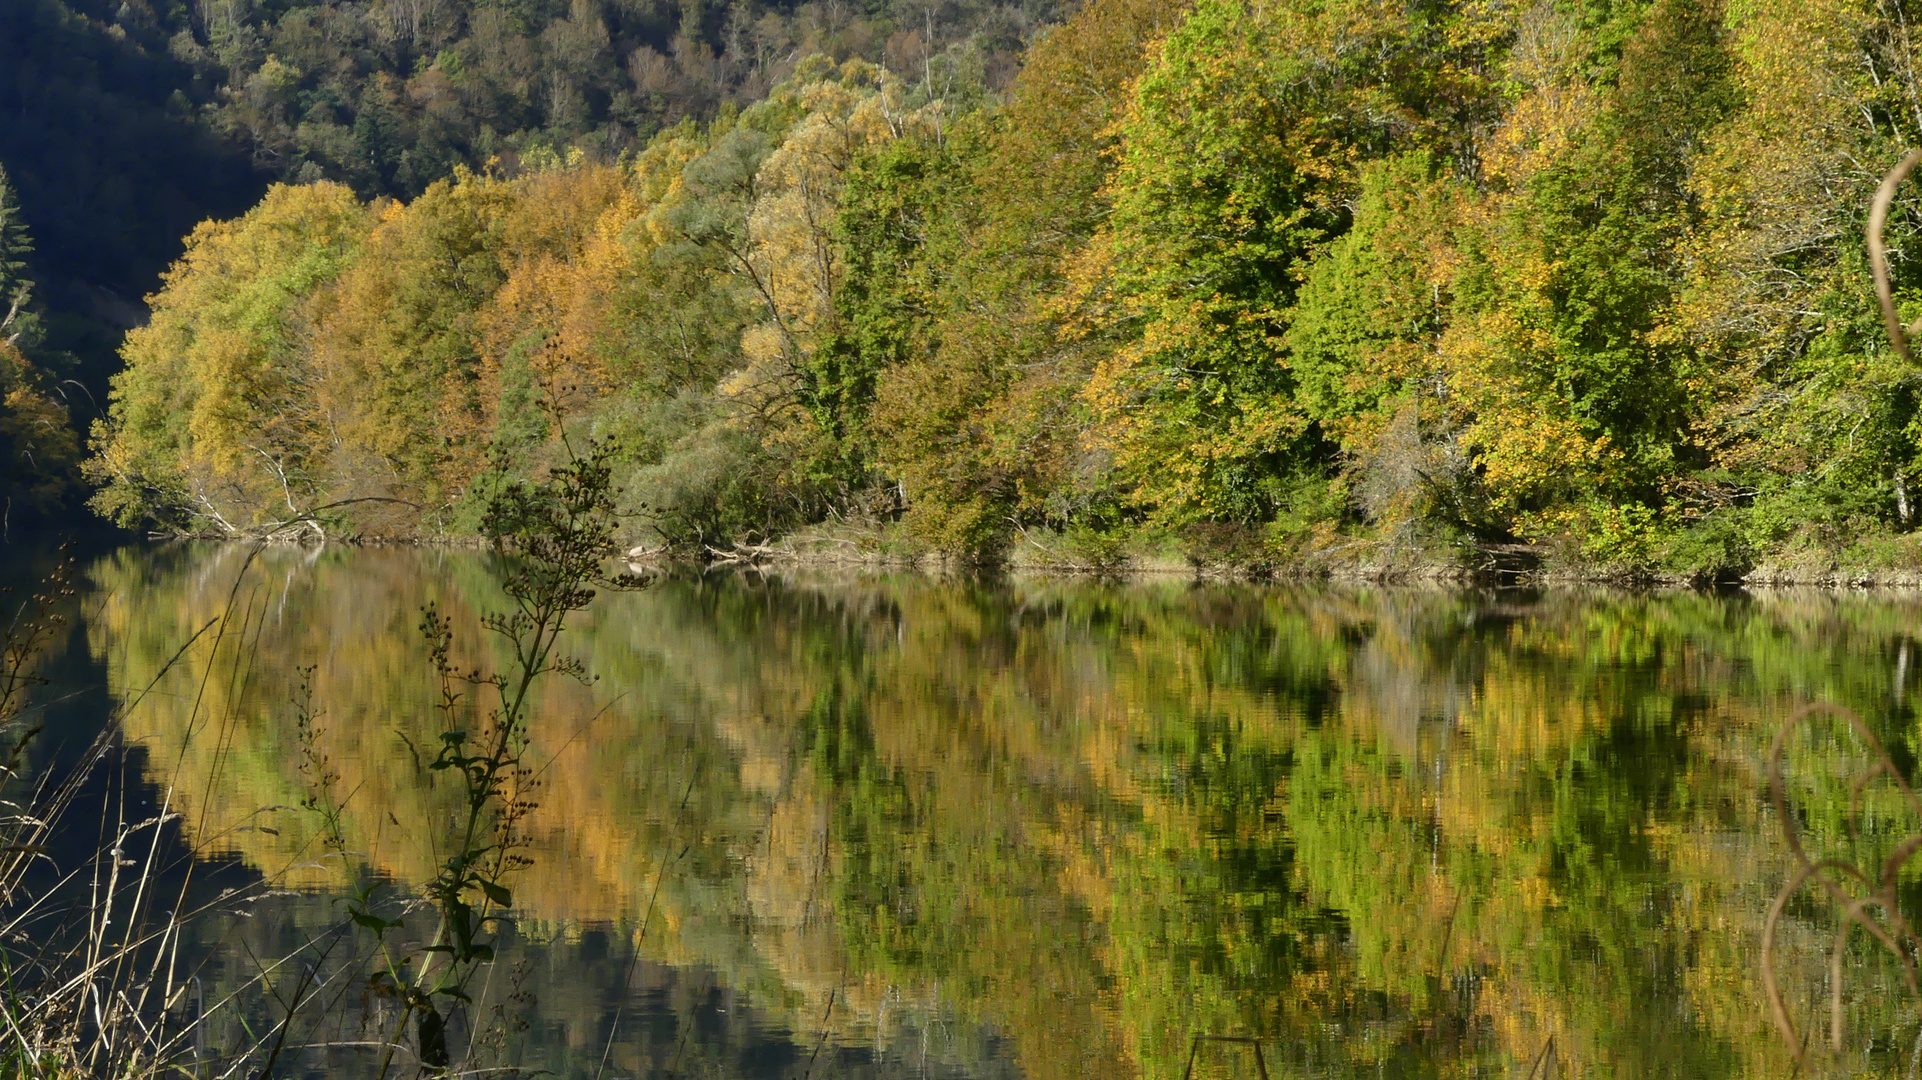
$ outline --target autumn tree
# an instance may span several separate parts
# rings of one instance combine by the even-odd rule
[[[11,342],[0,338],[0,478],[0,530],[52,519],[66,510],[74,493],[74,471],[80,459],[80,446],[64,404],[56,395],[50,379]]]
[[[1717,359],[1700,388],[1708,409],[1701,426],[1710,461],[1684,488],[1695,546],[1709,549],[1700,557],[1827,566],[1861,538],[1912,529],[1917,518],[1912,483],[1920,464],[1914,366],[1893,351],[1875,311],[1863,241],[1869,199],[1882,174],[1922,137],[1922,118],[1916,114],[1916,52],[1904,6],[1820,1],[1731,6],[1728,43],[1742,107],[1703,139],[1688,190],[1701,208],[1701,223],[1688,239],[1687,292],[1678,313],[1680,324]],[[1888,235],[1900,304],[1909,318],[1917,314],[1913,188],[1901,191]]]
[[[905,140],[870,160],[852,185],[840,224],[845,259],[861,271],[849,285],[835,348],[837,407],[858,416],[869,379],[875,388],[868,431],[876,461],[905,490],[908,523],[926,541],[953,552],[994,555],[1017,517],[1064,526],[1114,507],[1105,460],[1084,448],[1075,396],[1113,336],[1100,289],[1069,288],[1112,204],[1104,186],[1114,167],[1118,120],[1156,41],[1181,18],[1183,5],[1162,0],[1097,0],[1033,48],[1008,104],[996,113],[921,140]]]
[[[204,223],[189,239],[188,250],[154,298],[154,319],[130,335],[124,353],[128,368],[114,379],[111,415],[95,428],[89,475],[100,487],[93,504],[105,515],[129,527],[147,520],[178,528],[233,534],[267,522],[297,518],[332,497],[331,469],[342,420],[321,395],[325,371],[310,338],[316,294],[349,266],[373,223],[357,199],[343,185],[275,186],[261,205],[237,221]]]
[[[1325,501],[1331,450],[1315,416],[1304,410],[1286,345],[1303,269],[1346,229],[1362,163],[1421,148],[1460,152],[1460,127],[1493,106],[1483,54],[1493,37],[1488,14],[1475,5],[1289,4],[1254,6],[1225,1],[1200,4],[1172,35],[1138,85],[1132,109],[1124,121],[1106,268],[1123,317],[1136,321],[1140,335],[1101,363],[1082,395],[1098,419],[1094,439],[1112,451],[1133,503],[1172,523],[1210,519],[1260,524]]]
[[[4,170],[0,168],[0,312],[0,407],[0,463],[4,464],[4,481],[0,481],[1,526],[30,522],[63,511],[74,486],[72,472],[78,460],[78,442],[67,410],[57,397],[52,380],[23,350],[36,343],[36,320],[29,306],[34,288],[25,259],[32,250],[32,241],[20,216],[18,201]]]

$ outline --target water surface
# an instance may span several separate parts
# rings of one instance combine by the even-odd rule
[[[1255,1076],[1252,1045],[1195,1036],[1258,1039],[1270,1076],[1786,1077],[1792,1063],[1761,1000],[1761,925],[1790,865],[1764,778],[1771,740],[1787,715],[1812,700],[1856,708],[1903,771],[1913,771],[1920,734],[1911,696],[1922,601],[1908,594],[1495,591],[691,572],[597,602],[568,635],[596,682],[550,681],[531,737],[540,788],[499,961],[458,1029],[488,1061],[567,1076],[1170,1078]],[[269,955],[299,954],[321,971],[353,952],[339,897],[367,886],[402,888],[432,876],[458,806],[418,761],[441,725],[418,625],[426,602],[455,618],[457,661],[476,668],[503,662],[477,621],[497,600],[488,556],[452,551],[179,547],[128,546],[88,560],[84,630],[71,648],[123,700],[210,620],[223,619],[154,690],[124,721],[152,795],[179,809],[184,840],[213,864],[271,883],[272,896],[195,924],[203,1001],[247,981]],[[1812,737],[1793,742],[1791,790],[1810,841],[1859,856],[1911,830],[1881,782],[1866,790],[1867,827],[1848,832],[1849,783],[1870,761],[1857,743]],[[1905,1075],[1920,1019],[1886,961],[1857,935],[1845,955],[1846,1073]],[[1788,909],[1777,962],[1796,1023],[1825,1037],[1834,913],[1812,897]],[[323,1020],[298,1032],[303,1069],[365,1072],[372,1054],[351,1044],[383,1008],[340,967]],[[350,859],[328,856],[309,808],[315,747],[339,778]],[[206,1053],[245,1044],[245,1023],[210,1023]],[[295,720],[305,700],[318,733],[304,751]]]

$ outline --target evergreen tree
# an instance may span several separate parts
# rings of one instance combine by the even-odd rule
[[[32,243],[21,215],[17,197],[4,168],[0,166],[0,306],[5,313],[0,319],[0,339],[18,345],[32,323],[26,309],[32,294],[33,284],[28,274],[26,258],[32,251]]]

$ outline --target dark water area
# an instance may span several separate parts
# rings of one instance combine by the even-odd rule
[[[594,679],[547,682],[526,752],[537,782],[511,914],[449,1031],[469,1068],[580,1077],[1218,1077],[1273,1076],[1788,1077],[1795,1067],[1766,1004],[1759,953],[1771,905],[1794,866],[1766,779],[1776,732],[1805,703],[1855,709],[1898,773],[1912,775],[1922,739],[1914,704],[1922,594],[1807,591],[1721,594],[1237,585],[733,572],[665,575],[641,592],[599,597],[565,637]],[[443,861],[460,799],[419,757],[441,725],[419,622],[428,602],[453,620],[455,662],[470,668],[507,660],[480,620],[501,603],[489,555],[464,551],[120,545],[82,551],[71,625],[52,656],[38,771],[57,774],[111,721],[120,752],[91,781],[53,863],[154,804],[168,806],[166,894],[189,896],[173,1021],[196,1024],[188,1057],[206,1064],[249,1052],[301,994],[279,1075],[372,1075],[395,1007],[366,989],[375,946],[347,920],[345,897],[378,896],[395,911]],[[1786,800],[1810,852],[1869,866],[1921,828],[1886,775],[1857,784],[1881,759],[1839,725],[1812,724],[1785,743]],[[1843,1051],[1823,1075],[1908,1076],[1922,1018],[1889,954],[1859,932],[1841,950]],[[1838,911],[1810,890],[1782,908],[1773,951],[1786,1011],[1818,1048],[1829,1041]],[[318,759],[335,775],[346,856],[328,850],[310,797]],[[0,576],[43,572],[15,546]],[[1910,912],[1922,889],[1906,867],[1897,887]]]

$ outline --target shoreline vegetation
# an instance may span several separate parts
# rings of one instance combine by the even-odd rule
[[[1673,573],[1642,566],[1592,564],[1548,546],[1515,544],[1468,547],[1412,547],[1374,540],[1352,541],[1327,550],[1296,553],[1286,560],[1187,549],[1175,544],[1089,551],[1064,534],[1032,532],[1019,537],[1001,561],[991,564],[965,562],[936,551],[917,550],[879,529],[856,534],[807,531],[766,544],[712,550],[699,560],[641,546],[629,550],[629,560],[640,567],[675,561],[713,566],[886,567],[933,573],[980,571],[1058,576],[1116,578],[1187,577],[1202,580],[1370,582],[1384,584],[1541,585],[1586,584],[1662,589],[1815,587],[1852,589],[1922,587],[1922,566],[1809,561],[1762,564],[1743,572]]]
[[[624,545],[695,560],[843,559],[1074,569],[1161,568],[1247,576],[1506,577],[1670,583],[1922,581],[1922,373],[1902,327],[1922,311],[1921,208],[1898,163],[1922,140],[1922,65],[1903,8],[1844,0],[1729,5],[1663,0],[1539,4],[1093,0],[993,55],[929,24],[915,66],[844,43],[781,63],[728,99],[626,134],[615,152],[582,136],[461,157],[392,191],[310,160],[243,215],[198,225],[124,345],[105,412],[84,440],[36,444],[32,459],[83,473],[95,511],[128,528],[235,538],[470,539],[492,493],[556,465],[568,440],[610,445]],[[18,361],[20,430],[55,430],[48,382]],[[269,57],[285,109],[306,100],[317,63]],[[416,67],[423,90],[479,78],[455,50]],[[595,4],[580,0],[569,25],[601,41]]]
[[[619,559],[636,572],[678,568],[710,570],[781,568],[907,571],[938,576],[950,574],[1030,575],[1128,580],[1179,577],[1213,581],[1495,585],[1526,587],[1580,584],[1659,589],[1749,588],[1922,589],[1922,567],[1895,562],[1848,562],[1818,557],[1759,565],[1741,573],[1680,574],[1631,565],[1601,565],[1582,561],[1578,552],[1527,544],[1415,547],[1367,538],[1320,551],[1297,552],[1284,561],[1259,552],[1196,549],[1171,540],[1090,548],[1073,535],[1039,529],[1020,532],[995,561],[963,558],[925,546],[899,526],[845,525],[836,528],[812,527],[762,543],[744,543],[695,551],[642,543],[625,548]],[[484,537],[342,536],[323,540],[294,536],[264,542],[301,546],[414,547],[483,548],[493,543]],[[154,533],[150,540],[169,542],[250,543],[213,534],[193,535]]]

